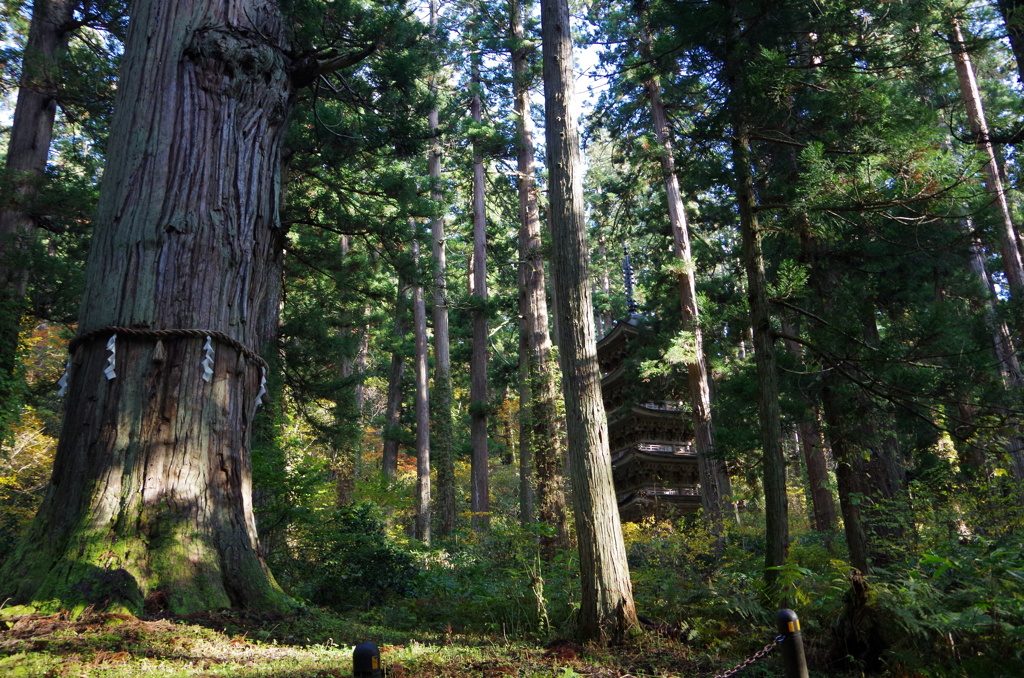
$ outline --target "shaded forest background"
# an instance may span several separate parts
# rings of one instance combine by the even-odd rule
[[[734,636],[768,625],[779,605],[799,610],[816,667],[924,675],[1019,675],[1024,672],[1024,442],[1019,355],[1024,329],[1019,146],[1024,128],[1015,3],[901,2],[658,2],[575,5],[577,40],[596,60],[589,110],[580,121],[587,161],[586,192],[598,337],[628,315],[621,252],[630,252],[636,301],[654,340],[640,360],[639,393],[661,383],[686,384],[696,336],[680,307],[680,277],[692,271],[711,396],[714,449],[731,479],[724,520],[697,517],[623,525],[637,608],[710,656],[747,649]],[[523,264],[512,53],[523,51],[529,88],[540,91],[537,8],[526,7],[524,36],[514,34],[511,4],[486,0],[446,3],[432,32],[425,7],[366,2],[283,2],[294,42],[365,55],[346,69],[314,74],[297,96],[286,142],[284,296],[277,340],[266,349],[268,389],[253,441],[253,501],[264,557],[281,586],[295,599],[391,627],[547,638],[573,629],[580,606],[571,514],[533,500],[563,483],[560,468],[541,476],[522,459],[541,443],[529,434],[535,389],[524,367],[520,271]],[[1,27],[2,92],[8,99],[33,79],[57,107],[53,137],[44,172],[5,168],[2,209],[27,215],[33,227],[4,242],[4,274],[23,270],[22,296],[5,293],[1,331],[18,333],[18,349],[3,356],[0,561],[12,554],[49,480],[62,406],[58,392],[77,316],[129,7],[106,1],[72,6],[57,68],[33,74],[27,46],[33,7],[6,1]],[[439,272],[447,295],[451,365],[450,408],[437,405],[437,354],[432,352],[431,434],[450,437],[450,450],[434,446],[433,519],[424,518],[417,482],[413,290],[437,291]],[[666,146],[652,122],[652,81],[659,85],[692,246],[692,265],[675,256],[662,161]],[[474,253],[474,190],[484,191],[486,294],[480,296],[480,249]],[[469,370],[480,321],[486,329],[486,391],[474,393]],[[446,267],[439,270],[429,224],[444,218]],[[539,147],[540,220],[546,223],[546,171]],[[442,173],[431,180],[427,156],[442,157]],[[784,465],[783,486],[764,480]],[[540,125],[540,97],[530,109]]]

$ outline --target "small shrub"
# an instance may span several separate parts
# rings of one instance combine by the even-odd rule
[[[359,503],[340,508],[303,528],[289,577],[294,583],[292,592],[318,604],[338,610],[376,607],[411,592],[419,580],[420,572],[412,555],[402,549],[387,536],[383,519],[376,507],[368,503]]]

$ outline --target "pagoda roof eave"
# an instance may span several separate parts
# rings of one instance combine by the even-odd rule
[[[625,321],[616,321],[614,327],[603,337],[596,343],[597,349],[599,353],[605,347],[615,344],[623,338],[631,338],[639,335],[641,331],[633,319]]]

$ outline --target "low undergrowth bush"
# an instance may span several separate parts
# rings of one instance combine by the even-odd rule
[[[926,676],[999,675],[1024,675],[1024,543],[1018,540],[974,538],[929,551],[899,571],[892,569],[877,573],[872,580],[870,602],[877,611],[875,621],[881,634],[890,641],[885,660],[887,664],[906,666]]]
[[[514,638],[546,637],[549,632],[567,632],[569,620],[574,614],[579,599],[578,568],[575,551],[562,552],[549,562],[540,557],[538,531],[498,524],[485,536],[459,535],[457,548],[435,550],[421,555],[424,572],[415,599],[407,602],[406,613],[410,621],[436,626],[445,626],[458,632],[496,634]]]
[[[415,591],[421,578],[421,571],[413,554],[389,537],[379,510],[371,503],[357,503],[320,515],[297,531],[291,559],[287,564],[285,585],[293,595],[337,611],[374,608],[388,604]]]

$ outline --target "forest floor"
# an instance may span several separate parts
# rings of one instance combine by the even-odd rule
[[[256,616],[234,611],[174,618],[140,619],[125,615],[89,613],[74,621],[67,616],[30,614],[4,617],[0,610],[0,675],[7,677],[150,678],[231,676],[241,678],[315,678],[352,675],[352,652],[355,644],[368,639],[379,646],[385,675],[394,678],[476,677],[635,678],[711,677],[739,662],[704,656],[671,639],[645,633],[626,645],[602,650],[562,640],[542,646],[496,637],[468,637],[448,632],[425,637],[368,626],[318,612],[291,617]],[[743,671],[743,676],[781,675],[778,658],[770,657],[759,666]]]

